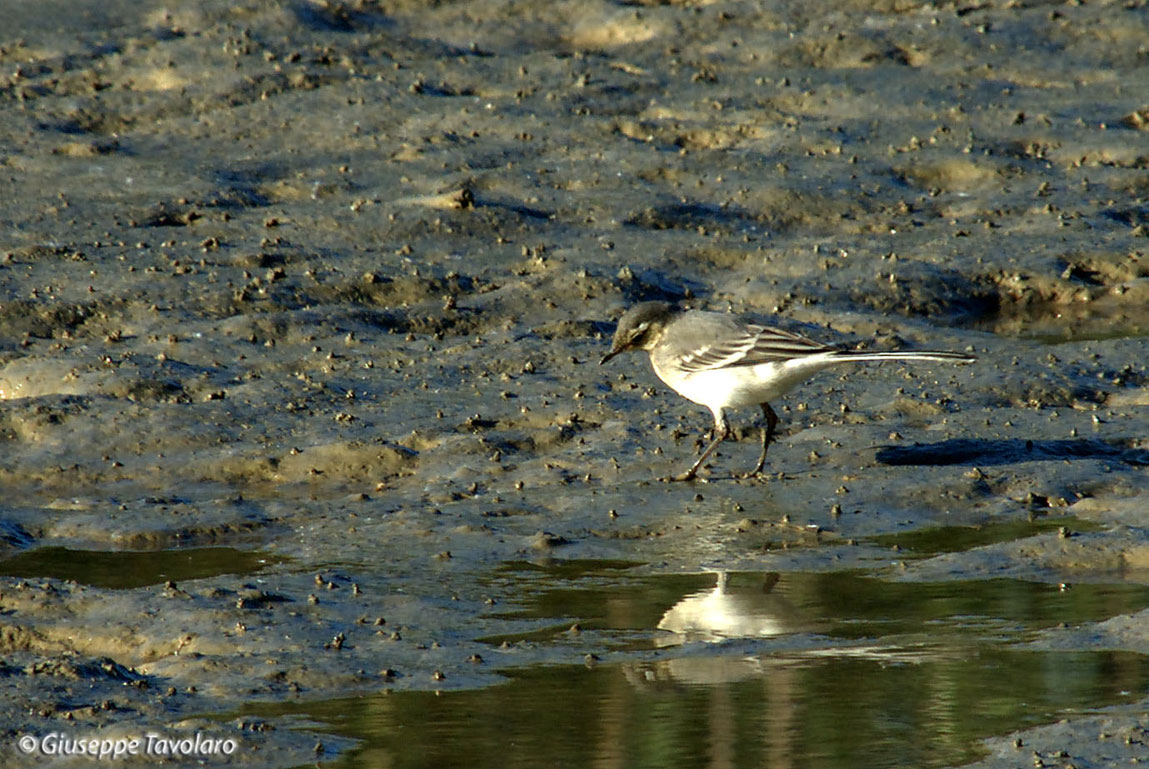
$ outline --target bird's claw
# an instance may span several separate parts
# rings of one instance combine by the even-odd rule
[[[682,474],[662,477],[659,480],[666,483],[681,482],[691,482],[696,481],[704,483],[708,482],[707,479],[698,477],[696,472],[687,472]]]

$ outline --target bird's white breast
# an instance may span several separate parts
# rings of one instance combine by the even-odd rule
[[[837,362],[827,356],[813,355],[799,359],[777,362],[768,362],[750,366],[736,366],[684,373],[680,370],[661,367],[652,359],[656,375],[682,396],[712,410],[758,405],[778,398],[806,380],[816,372]]]

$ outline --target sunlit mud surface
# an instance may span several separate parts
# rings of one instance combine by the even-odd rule
[[[685,726],[635,726],[617,762],[670,752],[762,763],[783,749],[801,766],[871,750],[836,745],[810,721],[873,713],[874,756],[905,755],[932,767],[978,759],[986,769],[1055,762],[1124,767],[1149,708],[1139,655],[1149,653],[1149,614],[1136,597],[1149,579],[1149,374],[1145,353],[1149,279],[1149,10],[1142,0],[1058,3],[770,2],[408,2],[47,0],[6,4],[0,32],[0,689],[0,765],[42,767],[47,757],[19,752],[19,735],[210,734],[243,747],[211,763],[272,769],[396,750],[376,729],[344,729],[317,704],[341,697],[481,710],[501,696],[576,701],[601,745],[605,710],[645,696]],[[598,366],[622,309],[644,299],[737,313],[850,348],[951,350],[978,355],[976,365],[884,364],[826,372],[773,405],[782,420],[762,478],[737,479],[757,458],[755,410],[730,413],[735,432],[688,485],[655,480],[690,466],[712,418],[666,389],[637,354]],[[685,600],[749,602],[743,575],[783,575],[762,601],[795,604],[794,618],[760,607],[707,631]],[[1001,698],[1003,716],[946,726],[930,698],[965,703],[995,682],[994,665],[1020,676]],[[764,669],[728,683],[675,683],[681,657],[726,664],[741,654]],[[924,610],[935,590],[1004,628],[953,644],[954,614]],[[872,702],[835,698],[860,674],[876,676]],[[742,721],[759,731],[754,744],[706,738]],[[894,657],[846,655],[878,638]],[[787,727],[784,707],[758,712],[769,696],[804,716]],[[1098,610],[1052,616],[1085,594]],[[717,572],[731,575],[732,594],[710,595]],[[794,596],[825,578],[819,604]],[[316,707],[314,729],[287,717]],[[253,707],[285,715],[223,717]],[[918,705],[901,719],[898,693]]]

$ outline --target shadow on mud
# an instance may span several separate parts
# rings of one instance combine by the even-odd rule
[[[1000,440],[954,439],[932,444],[918,444],[902,447],[884,447],[876,453],[877,462],[888,465],[998,465],[1032,461],[1046,461],[1076,459],[1101,459],[1133,465],[1149,465],[1149,450],[1136,447],[1128,440],[1106,441],[1095,439],[1033,440]]]

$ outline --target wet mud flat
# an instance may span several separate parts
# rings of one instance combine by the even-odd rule
[[[834,695],[861,640],[834,636],[835,606],[808,610],[809,627],[765,620],[758,598],[708,599],[748,622],[664,624],[667,612],[725,573],[804,586],[829,573],[819,592],[844,600],[864,589],[839,573],[870,575],[896,591],[967,590],[1008,633],[982,633],[958,670],[929,666],[950,651],[937,617],[887,612],[917,629],[867,627],[865,666],[929,672],[938,700],[983,681],[986,669],[1051,665],[1091,684],[1027,717],[962,728],[929,765],[1015,766],[1019,757],[1115,767],[1143,746],[1148,613],[1138,594],[1149,573],[1146,329],[1149,205],[1149,10],[1136,2],[1075,4],[539,4],[211,3],[44,3],[18,6],[0,48],[0,637],[6,765],[43,765],[15,749],[17,734],[200,734],[238,739],[241,751],[211,763],[280,766],[371,756],[373,723],[330,729],[337,696],[377,697],[402,713],[438,690],[464,713],[501,696],[546,697],[547,684],[590,692],[670,681],[717,721],[762,704],[750,689],[796,668],[778,713]],[[637,355],[597,367],[622,307],[649,298],[737,312],[848,347],[950,349],[978,354],[975,366],[887,365],[824,374],[774,406],[783,422],[763,479],[734,480],[755,458],[753,413],[732,414],[741,440],[724,445],[694,485],[655,481],[690,464],[710,416],[666,390]],[[1092,614],[1052,607],[1023,623],[1011,605],[1035,600],[1032,586],[1097,600]],[[736,756],[786,755],[821,766],[793,721],[774,721],[783,739]],[[593,625],[621,600],[630,620]],[[999,579],[1016,587],[1012,603],[992,603]],[[632,579],[660,586],[623,601]],[[530,611],[534,595],[556,595],[549,611]],[[891,697],[920,679],[882,683]],[[594,682],[569,673],[590,662]]]

